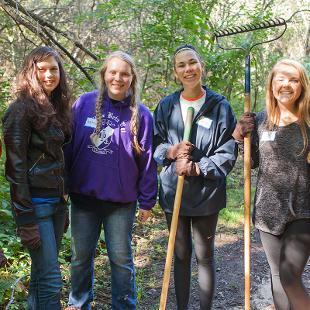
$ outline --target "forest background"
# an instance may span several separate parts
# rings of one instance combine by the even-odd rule
[[[278,17],[288,20],[296,11],[300,11],[291,18],[286,32],[280,39],[274,42],[258,46],[252,52],[252,102],[254,111],[260,111],[264,105],[264,89],[267,74],[277,59],[284,57],[290,57],[302,61],[310,73],[310,0],[263,0],[259,1],[247,0],[114,0],[98,1],[90,0],[20,1],[0,0],[0,118],[14,96],[14,78],[26,54],[36,46],[45,45],[53,46],[62,55],[69,78],[74,98],[87,91],[94,89],[97,81],[97,73],[106,55],[112,51],[121,49],[133,55],[137,63],[141,79],[141,96],[143,103],[153,110],[161,98],[180,87],[173,80],[171,58],[175,48],[182,43],[190,43],[197,47],[205,63],[206,69],[206,84],[213,90],[226,95],[238,117],[243,111],[244,66],[245,51],[233,50],[226,51],[218,48],[213,35],[213,31],[246,23],[256,23]],[[8,259],[8,264],[0,272],[0,309],[4,309],[11,297],[11,285],[21,277],[16,287],[15,301],[9,309],[25,309],[25,295],[29,271],[29,256],[21,246],[15,232],[15,228],[10,209],[8,184],[5,180],[3,170],[5,157],[0,158],[0,245]],[[220,224],[242,230],[242,178],[241,163],[228,178],[228,208],[222,212]],[[247,47],[256,42],[264,41],[279,34],[284,27],[269,29],[221,39],[221,44],[227,47],[240,46]],[[62,264],[65,286],[64,300],[69,284],[70,230],[65,237],[60,259]],[[160,209],[156,207],[153,213],[153,220],[143,228],[137,230],[149,237],[157,231],[165,230],[165,226]],[[139,303],[143,304],[145,287],[154,285],[147,282],[145,275],[147,263],[137,270],[138,294]],[[158,249],[155,254],[165,258],[166,234],[162,243],[149,245]],[[98,257],[106,255],[103,237],[98,248]],[[134,245],[139,255],[139,242]],[[106,293],[106,300],[110,294]]]

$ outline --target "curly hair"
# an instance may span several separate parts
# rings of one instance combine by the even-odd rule
[[[130,65],[133,77],[130,87],[131,92],[130,105],[131,115],[130,126],[132,141],[133,150],[138,157],[141,153],[142,149],[140,145],[138,140],[139,120],[139,109],[138,105],[139,99],[139,84],[137,71],[136,66],[131,56],[126,53],[122,51],[116,51],[107,56],[102,67],[100,71],[100,78],[99,93],[96,102],[96,133],[99,134],[101,128],[102,118],[102,110],[104,94],[107,92],[107,87],[105,81],[105,75],[109,61],[114,58],[117,58],[124,61]]]
[[[66,134],[70,134],[71,128],[71,111],[70,100],[71,94],[68,86],[67,79],[61,59],[58,53],[47,45],[42,47],[38,47],[33,50],[25,57],[23,65],[17,76],[16,95],[18,99],[28,104],[29,114],[34,120],[34,125],[37,129],[42,130],[46,128],[50,123],[61,129]],[[57,86],[52,92],[50,96],[47,95],[37,77],[37,63],[41,62],[47,59],[49,57],[53,57],[58,64],[60,76],[59,84]]]

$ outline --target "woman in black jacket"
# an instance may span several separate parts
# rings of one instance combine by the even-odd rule
[[[64,176],[64,160],[62,147],[70,132],[70,114],[69,93],[65,74],[60,57],[54,50],[48,47],[40,47],[35,49],[25,58],[23,66],[17,78],[16,99],[8,108],[3,119],[4,142],[6,147],[6,177],[10,184],[11,199],[13,212],[17,226],[17,230],[23,245],[28,248],[32,260],[31,273],[28,301],[28,309],[61,310],[60,293],[62,282],[58,259],[58,252],[65,225],[67,210],[64,200],[65,191]]]
[[[175,78],[182,84],[182,89],[164,98],[159,104],[154,113],[155,125],[155,148],[154,158],[163,168],[160,174],[160,187],[159,202],[165,213],[168,225],[170,228],[178,175],[184,175],[185,179],[175,245],[174,266],[175,287],[178,310],[187,309],[189,299],[191,270],[192,239],[193,235],[198,268],[199,293],[200,297],[200,309],[211,309],[215,280],[214,255],[214,240],[219,210],[226,206],[226,177],[233,167],[236,159],[236,145],[231,135],[234,129],[236,120],[229,104],[224,97],[212,91],[202,84],[202,78],[204,66],[200,56],[192,45],[185,44],[176,49],[173,60]],[[190,141],[182,141],[186,112],[190,105],[195,110]]]

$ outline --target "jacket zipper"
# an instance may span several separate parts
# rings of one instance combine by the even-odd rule
[[[34,163],[30,169],[28,170],[29,174],[39,162],[40,160],[45,158],[45,153],[42,153],[39,157]]]

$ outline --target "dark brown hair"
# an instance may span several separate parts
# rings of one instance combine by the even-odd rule
[[[48,125],[52,124],[61,129],[67,136],[71,130],[70,105],[70,93],[64,68],[59,54],[51,48],[47,46],[43,46],[34,49],[25,57],[23,65],[17,76],[16,94],[17,98],[21,100],[27,104],[30,117],[32,118],[35,129],[44,130]],[[37,63],[43,61],[49,57],[53,57],[56,61],[59,67],[60,78],[58,86],[53,90],[50,97],[45,92],[37,77]]]

